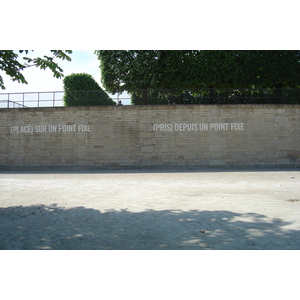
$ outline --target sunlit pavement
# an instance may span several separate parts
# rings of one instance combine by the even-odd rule
[[[48,173],[0,172],[0,249],[137,249],[164,249],[169,250],[200,249],[300,249],[300,173],[296,170],[264,170],[260,171],[222,170],[117,170],[111,171],[72,173],[64,172]]]

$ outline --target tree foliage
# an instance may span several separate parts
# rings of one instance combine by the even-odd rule
[[[108,105],[114,105],[116,104],[109,96],[99,85],[90,74],[82,73],[74,73],[64,77],[63,81],[65,93],[64,94],[64,101],[66,106],[85,106]]]
[[[48,68],[52,71],[55,78],[63,78],[63,70],[58,64],[55,60],[56,59],[66,60],[71,61],[69,54],[73,52],[70,50],[51,50],[52,56],[48,56],[44,55],[43,57],[30,58],[26,56],[30,51],[28,50],[21,50],[17,51],[9,50],[0,50],[0,70],[5,72],[12,80],[17,82],[22,83],[28,84],[22,72],[27,68],[34,66],[44,70]],[[0,85],[1,89],[5,89],[5,87],[2,76],[0,76]]]
[[[196,51],[150,50],[152,51],[142,50],[115,50],[111,51],[107,50],[98,50],[96,53],[100,62],[101,74],[103,86],[111,93],[141,89],[141,92],[134,92],[133,100],[141,97],[144,104],[148,103],[148,97],[153,89],[171,89],[191,86],[195,83],[188,80],[191,76],[186,77],[194,64],[193,57]]]
[[[291,88],[295,88],[300,86],[300,51],[280,51],[272,50],[268,51],[254,50],[232,50],[228,51],[216,50],[211,51],[207,50],[203,51],[198,51],[194,58],[193,64],[194,68],[190,75],[186,73],[188,80],[195,81],[195,87],[199,87],[208,88],[212,87],[217,88],[278,88],[282,87]]]
[[[193,57],[194,51],[157,50],[111,50],[97,50],[96,53],[100,62],[100,66],[103,86],[111,92],[130,90],[134,89],[177,88],[181,86],[187,87],[188,80],[183,80],[194,63]]]
[[[166,97],[166,95],[153,90],[161,89],[168,90],[168,95],[174,96],[172,89],[177,89],[177,94],[179,98],[193,89],[210,89],[210,98],[214,99],[215,89],[240,89],[244,88],[259,89],[265,88],[274,89],[280,104],[283,88],[300,88],[300,51],[280,51],[272,50],[268,51],[252,50],[230,50],[226,51],[218,50],[128,50],[106,51],[99,50],[95,52],[99,58],[103,85],[111,93],[134,90],[140,90],[132,92],[132,100],[134,104],[148,103],[150,98],[154,100],[157,93],[156,102]]]

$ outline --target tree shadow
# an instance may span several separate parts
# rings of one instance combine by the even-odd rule
[[[49,206],[44,205],[20,206],[0,208],[0,249],[60,249],[77,250],[92,249],[107,250],[111,249],[122,250],[137,249],[144,250],[165,249],[169,250],[200,249],[225,249],[229,250],[256,249],[300,249],[300,230],[284,228],[293,224],[280,219],[271,219],[265,215],[254,213],[241,214],[229,211],[204,211],[192,210],[188,211],[176,210],[147,210],[140,212],[136,212],[125,210],[119,210],[101,211],[84,207],[66,208],[53,204]]]

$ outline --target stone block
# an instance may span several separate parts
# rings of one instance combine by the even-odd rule
[[[224,160],[222,159],[210,159],[209,161],[209,165],[212,166],[224,166],[226,164]]]
[[[289,121],[289,117],[284,115],[285,116],[275,116],[275,122],[278,123],[287,123]]]
[[[211,165],[236,165],[291,164],[299,164],[299,159],[293,151],[300,148],[300,109],[293,106],[284,106],[238,105],[222,106],[176,105],[172,106],[127,106],[120,109],[113,107],[83,107],[44,109],[45,108],[20,110],[0,109],[0,165],[11,164],[18,165],[67,165],[77,160],[80,164],[103,166],[124,165],[128,166],[139,165],[142,158],[144,164],[153,165],[193,165],[193,163]],[[174,130],[175,124],[199,124],[202,123],[244,123],[244,130],[193,130]],[[36,126],[61,126],[65,125],[74,126],[74,130],[70,132],[58,132],[54,131],[36,132],[29,134],[19,133],[11,134],[11,126],[23,126],[29,124]],[[153,124],[173,124],[173,131],[153,131]],[[91,130],[87,132],[78,132],[78,125],[90,125]]]

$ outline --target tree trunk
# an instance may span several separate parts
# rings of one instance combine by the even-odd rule
[[[143,95],[142,99],[143,105],[147,105],[148,103],[148,90],[146,89],[143,90]]]
[[[275,104],[282,104],[283,102],[282,96],[283,96],[282,90],[283,86],[282,84],[275,84]]]
[[[215,90],[213,86],[210,86],[209,89],[209,100],[210,104],[214,104],[216,100]]]

